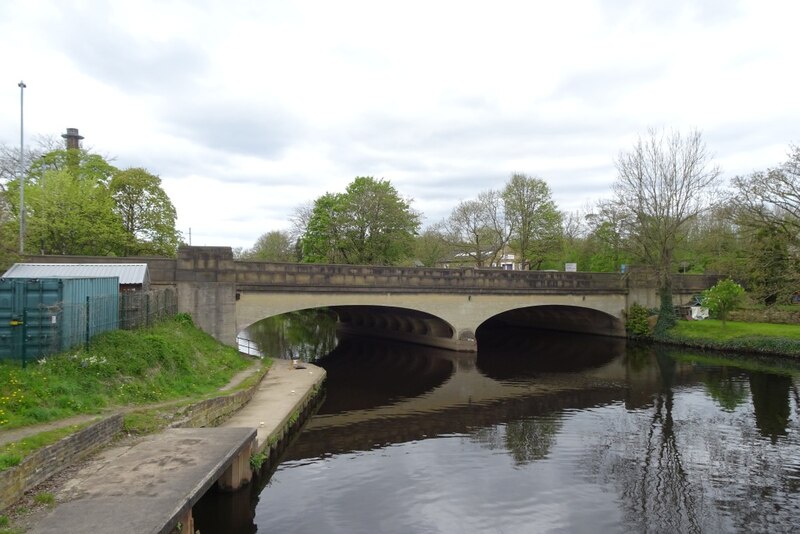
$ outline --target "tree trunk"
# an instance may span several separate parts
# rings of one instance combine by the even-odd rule
[[[660,305],[658,319],[654,329],[654,333],[657,337],[663,335],[676,324],[676,320],[673,303],[672,292],[672,281],[669,272],[659,275],[659,286],[658,290],[660,301]]]

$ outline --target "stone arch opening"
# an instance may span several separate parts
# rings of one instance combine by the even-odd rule
[[[618,337],[625,337],[624,323],[619,319],[605,312],[590,308],[566,305],[539,305],[513,309],[496,315],[484,321],[475,332],[480,346],[481,331],[500,326],[510,326],[534,329]]]
[[[343,335],[347,334],[383,338],[426,345],[447,347],[451,344],[454,337],[454,327],[442,319],[426,312],[404,308],[386,306],[364,305],[341,305],[328,308],[338,316],[337,330]]]
[[[618,334],[625,329],[622,321],[604,312],[595,309],[564,305],[542,305],[511,310],[493,316],[480,325],[477,331],[478,352],[477,365],[482,373],[497,380],[534,377],[544,373],[567,373],[606,365],[624,352],[625,338]]]

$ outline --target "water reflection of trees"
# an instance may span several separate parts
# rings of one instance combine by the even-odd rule
[[[762,436],[770,438],[773,444],[777,443],[778,436],[787,436],[787,429],[790,419],[790,397],[792,386],[792,381],[790,377],[759,372],[750,372],[750,388],[753,402],[756,424]]]
[[[656,531],[684,532],[699,532],[697,491],[690,482],[676,438],[673,414],[674,398],[673,387],[676,371],[676,361],[661,352],[655,358],[661,379],[661,386],[655,397],[654,408],[644,435],[643,450],[638,454],[643,455],[638,474],[633,472],[622,488],[623,502],[629,520],[639,524],[642,531],[646,531],[657,524]]]
[[[678,360],[673,357],[678,351],[659,347],[640,348],[628,354],[626,364],[630,378],[648,373],[648,358],[658,371],[660,387],[652,396],[652,403],[640,404],[629,412],[607,436],[607,443],[590,456],[594,469],[619,489],[626,522],[633,531],[682,532],[742,530],[759,531],[786,530],[800,509],[795,498],[800,484],[791,469],[800,470],[796,449],[786,442],[782,447],[779,442],[791,423],[792,378],[785,375],[746,370],[733,366],[696,364],[684,355]],[[705,387],[705,393],[728,415],[722,424],[707,425],[708,418],[717,419],[688,391],[683,395],[684,377],[692,377],[689,383],[699,380]],[[676,392],[681,392],[680,417],[676,418]],[[748,418],[742,408],[752,401],[754,414]],[[771,439],[772,447],[759,443],[758,434]]]
[[[715,367],[707,370],[703,380],[707,394],[718,403],[723,410],[731,412],[747,401],[749,393],[746,374],[738,369],[727,367]]]
[[[472,439],[483,446],[491,450],[508,450],[516,465],[521,466],[546,458],[555,444],[557,436],[563,424],[561,416],[554,414],[540,416],[511,421],[504,425],[485,427],[473,432]]]
[[[247,328],[246,333],[247,337],[256,343],[263,354],[274,358],[297,359],[304,361],[314,361],[332,351],[336,345],[336,316],[327,309],[312,309],[286,313],[281,315],[267,318],[257,322]]]

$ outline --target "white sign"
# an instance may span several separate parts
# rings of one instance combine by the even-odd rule
[[[568,272],[577,272],[577,263],[565,263],[565,271]]]

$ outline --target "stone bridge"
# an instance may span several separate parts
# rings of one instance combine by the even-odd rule
[[[123,258],[32,256],[27,260],[38,262],[111,263],[148,262],[152,286],[176,286],[178,291],[179,309],[192,314],[196,324],[224,343],[234,344],[238,333],[263,318],[298,310],[323,307],[331,308],[338,315],[341,331],[368,334],[461,351],[477,351],[476,332],[487,320],[497,320],[508,324],[612,336],[624,336],[624,313],[633,302],[654,308],[658,303],[654,280],[645,274],[524,271],[468,268],[454,269],[306,264],[287,264],[234,260],[230,247],[181,247],[177,259],[147,257]],[[716,277],[696,275],[675,275],[675,303],[683,302],[716,282]]]

